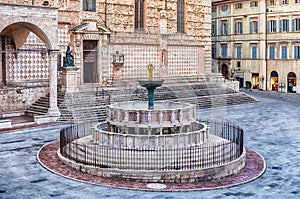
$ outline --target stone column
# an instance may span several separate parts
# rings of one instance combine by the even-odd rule
[[[48,110],[48,114],[53,117],[55,118],[52,118],[56,121],[60,115],[60,114],[57,103],[57,53],[59,52],[50,52],[49,54],[50,60],[49,77],[49,81],[50,99],[50,106]]]

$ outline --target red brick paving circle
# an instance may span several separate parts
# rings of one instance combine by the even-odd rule
[[[74,169],[62,163],[57,156],[57,152],[59,148],[59,141],[54,141],[46,145],[41,148],[37,155],[38,160],[42,166],[54,173],[70,179],[78,181],[92,184],[100,186],[110,187],[133,190],[152,191],[194,191],[216,189],[228,187],[235,186],[246,183],[256,179],[264,173],[266,167],[264,158],[256,152],[250,149],[251,148],[246,148],[246,166],[238,173],[234,175],[224,178],[217,180],[205,182],[190,183],[186,184],[170,183],[163,183],[167,188],[159,189],[153,189],[146,186],[153,183],[146,183],[140,182],[128,181],[117,179],[105,178],[81,172]],[[159,186],[161,183],[154,183]]]

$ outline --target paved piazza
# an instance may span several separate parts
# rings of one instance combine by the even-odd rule
[[[257,91],[250,92],[245,91],[261,101],[256,103],[205,110],[200,110],[199,115],[202,119],[214,117],[227,120],[239,125],[244,129],[245,133],[244,141],[245,145],[259,153],[265,158],[267,166],[266,172],[259,178],[254,181],[235,187],[206,191],[184,192],[148,192],[117,189],[98,186],[83,183],[70,180],[52,173],[42,167],[38,162],[36,158],[37,151],[44,145],[54,140],[59,139],[59,132],[60,126],[52,126],[43,128],[27,129],[5,133],[0,133],[0,198],[90,198],[103,198],[116,199],[121,198],[142,199],[159,199],[216,198],[286,198],[293,199],[300,195],[300,101],[300,95]]]

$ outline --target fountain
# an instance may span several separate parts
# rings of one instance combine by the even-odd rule
[[[210,121],[202,122],[197,120],[197,112],[195,106],[187,103],[178,103],[170,101],[158,102],[154,103],[154,89],[162,85],[163,81],[153,81],[153,65],[148,65],[149,76],[148,81],[139,81],[140,85],[144,87],[148,90],[148,103],[135,101],[115,103],[107,107],[107,120],[92,127],[90,135],[79,135],[80,127],[76,127],[76,135],[71,131],[61,131],[60,149],[58,155],[62,162],[80,171],[107,178],[120,179],[152,183],[190,183],[214,180],[226,177],[237,173],[245,166],[246,152],[243,146],[243,130],[231,124]]]
[[[148,92],[148,110],[153,110],[154,108],[154,91],[156,88],[161,86],[163,82],[163,80],[157,81],[153,81],[153,70],[154,68],[152,64],[149,64],[148,67],[148,81],[144,81],[142,80],[138,81],[141,86],[146,88]]]

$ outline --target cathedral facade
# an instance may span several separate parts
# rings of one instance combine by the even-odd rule
[[[211,1],[197,0],[154,0],[150,1],[142,0],[51,0],[47,1],[25,0],[18,1],[2,0],[0,2],[2,8],[1,15],[4,22],[0,22],[1,45],[0,78],[0,86],[21,85],[36,87],[45,85],[55,97],[57,91],[53,91],[59,83],[58,81],[60,70],[64,68],[63,60],[68,47],[74,59],[74,67],[76,72],[75,81],[78,86],[91,84],[108,85],[123,80],[147,78],[147,66],[151,63],[154,67],[154,78],[207,75],[211,74]],[[40,91],[41,95],[48,91]],[[15,19],[9,22],[10,17]],[[36,100],[34,94],[32,101]]]

